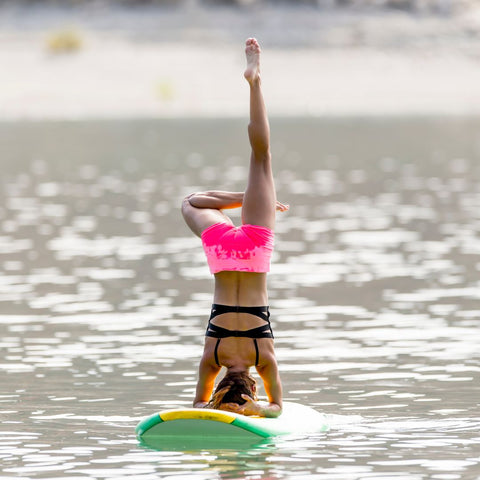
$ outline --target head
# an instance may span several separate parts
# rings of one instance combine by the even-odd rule
[[[257,401],[256,390],[256,381],[246,372],[228,372],[219,383],[210,401],[207,406],[209,408],[220,409],[222,404],[227,403],[234,403],[241,405],[245,403],[245,399],[241,395],[245,394]]]

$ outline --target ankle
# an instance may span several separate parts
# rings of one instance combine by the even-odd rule
[[[251,88],[260,88],[261,86],[261,80],[260,75],[259,75],[254,78],[247,78],[247,80]]]

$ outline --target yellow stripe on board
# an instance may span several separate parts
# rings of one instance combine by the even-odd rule
[[[182,419],[193,419],[208,420],[226,423],[230,424],[235,420],[236,416],[233,414],[225,412],[209,410],[197,409],[190,409],[188,410],[173,410],[161,412],[160,417],[163,421],[168,421]]]

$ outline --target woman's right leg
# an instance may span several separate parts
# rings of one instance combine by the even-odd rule
[[[276,201],[276,196],[272,171],[270,147],[270,132],[268,118],[261,88],[260,73],[260,46],[255,39],[251,38],[246,41],[247,68],[244,75],[250,85],[250,122],[248,128],[249,140],[252,149],[247,187],[245,191],[242,209],[242,223],[247,224],[259,225],[273,229],[275,221]]]

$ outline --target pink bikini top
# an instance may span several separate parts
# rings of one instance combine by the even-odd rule
[[[215,274],[222,271],[237,271],[261,273],[270,271],[270,261],[274,244],[274,234],[271,229],[261,226],[245,224],[238,227],[225,223],[217,223],[203,231],[201,237],[203,246],[211,273]]]

